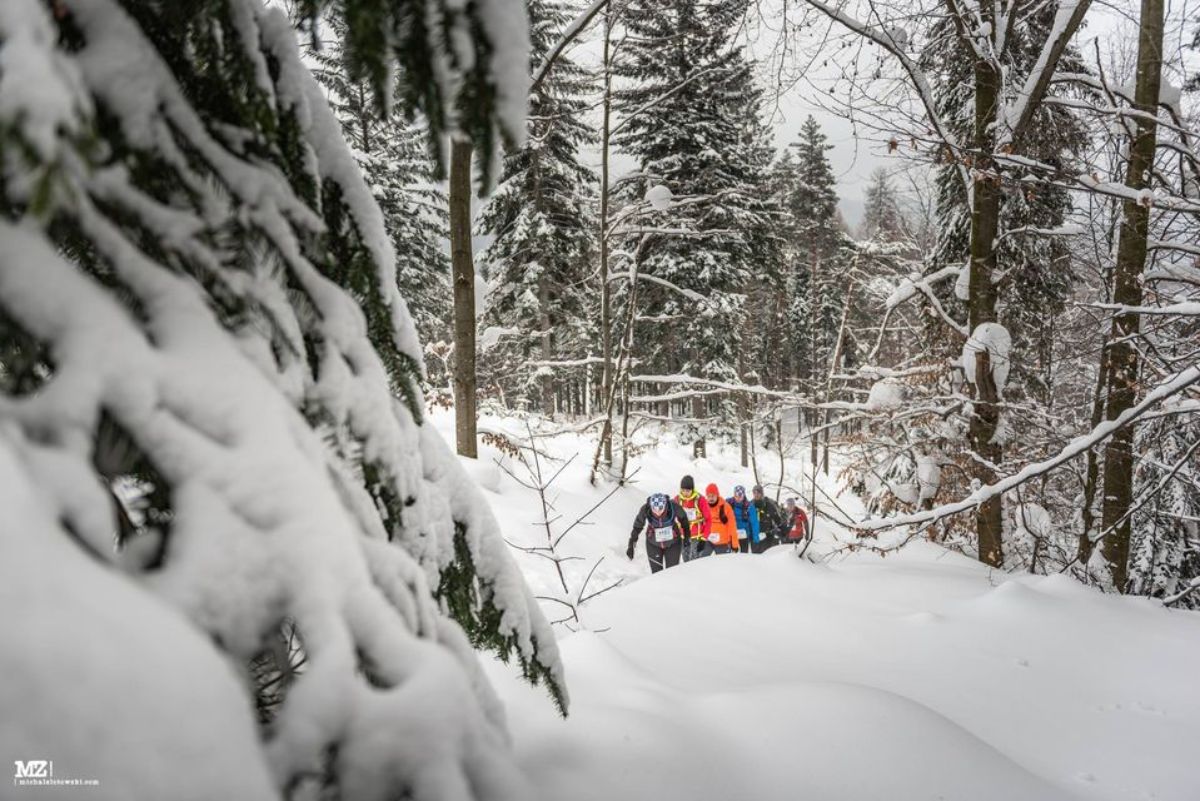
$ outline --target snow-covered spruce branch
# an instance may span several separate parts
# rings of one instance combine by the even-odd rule
[[[534,75],[531,82],[529,91],[530,95],[535,94],[562,54],[571,43],[580,36],[591,22],[608,4],[609,0],[594,0],[591,4],[580,12],[565,28],[557,41],[550,50]]]
[[[5,708],[6,730],[105,731],[103,747],[62,737],[60,760],[104,766],[103,781],[116,798],[163,798],[184,787],[197,797],[253,799],[316,795],[335,787],[340,798],[522,799],[530,794],[506,738],[502,711],[473,648],[493,648],[566,702],[554,635],[529,591],[480,492],[422,415],[421,348],[396,282],[395,255],[380,209],[281,12],[254,0],[227,0],[214,6],[82,0],[0,2],[0,206],[0,359],[0,496],[12,524],[0,529],[0,582],[31,620],[48,619],[88,664],[87,687],[51,678],[61,659],[41,647],[5,654],[4,673],[32,683],[29,702]],[[416,59],[445,79],[420,96],[435,128],[461,87],[506,64],[527,65],[521,30],[496,21],[522,12],[514,0],[497,0],[486,20],[473,8],[447,17],[434,2],[418,4],[466,57],[478,54],[482,71],[463,76],[433,42],[409,40],[403,54],[389,50],[390,4],[366,0],[353,21],[359,41],[380,41],[379,60]],[[481,139],[495,135],[511,83],[465,113]],[[56,694],[64,711],[51,722],[36,699]],[[136,478],[136,515],[118,492]],[[151,761],[140,757],[148,735],[162,746]]]
[[[1033,479],[1045,475],[1102,442],[1119,429],[1142,416],[1154,406],[1200,382],[1200,365],[1194,365],[1153,389],[1139,403],[1125,411],[1115,420],[1103,422],[1087,434],[1076,438],[1051,458],[1027,466],[1017,473],[994,483],[980,488],[964,499],[925,511],[886,518],[871,518],[856,524],[855,528],[867,531],[876,531],[907,525],[921,525],[931,523],[949,516],[972,510],[985,501],[1003,494]]]
[[[637,279],[660,285],[672,290],[694,302],[708,304],[708,299],[699,293],[664,279],[639,270],[613,274],[609,275],[609,281]]]

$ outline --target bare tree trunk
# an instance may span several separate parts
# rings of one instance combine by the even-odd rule
[[[603,40],[603,97],[602,103],[600,195],[600,322],[602,349],[602,378],[601,396],[607,398],[612,394],[613,373],[611,327],[611,297],[609,283],[609,243],[608,239],[609,203],[609,161],[611,117],[611,45],[612,15],[610,9],[606,7]],[[604,461],[611,467],[613,459],[612,450],[612,422],[605,425],[601,433]]]
[[[1136,192],[1147,187],[1156,149],[1156,113],[1161,85],[1164,0],[1142,0],[1134,107],[1142,113],[1135,118],[1136,134],[1131,144],[1125,185]],[[1133,446],[1135,426],[1131,423],[1117,430],[1105,446],[1103,478],[1102,529],[1106,533],[1100,545],[1116,590],[1126,592],[1132,516],[1127,515],[1133,496]],[[1139,336],[1140,323],[1138,314],[1115,314],[1113,320],[1107,358],[1107,420],[1112,421],[1134,405],[1137,397],[1140,360],[1133,341]],[[1150,207],[1133,198],[1123,202],[1123,216],[1114,271],[1113,303],[1135,306],[1142,304],[1141,280],[1146,258]]]
[[[1085,568],[1091,557],[1094,544],[1092,538],[1095,520],[1094,509],[1096,491],[1099,483],[1099,461],[1097,449],[1091,448],[1087,453],[1082,506],[1081,510],[1082,530],[1079,537],[1077,560]],[[1102,364],[1098,374],[1093,397],[1091,420],[1091,428],[1095,429],[1104,418],[1106,377],[1105,364],[1107,348],[1106,342],[1101,357]]]
[[[996,165],[992,157],[1001,77],[991,63],[981,60],[976,62],[974,72],[975,98],[974,145],[976,154],[971,215],[968,326],[970,333],[983,323],[995,321],[995,289],[992,278],[996,264],[995,244],[998,234],[1001,199]],[[999,423],[998,388],[991,377],[990,360],[985,353],[978,355],[973,410],[969,425],[970,442],[976,457],[972,461],[972,475],[983,485],[994,483],[1002,452],[1001,446],[993,441]],[[975,512],[979,560],[998,568],[1003,565],[1001,499],[997,496],[982,503]],[[984,13],[991,17],[992,6],[983,4],[988,10]]]
[[[477,459],[476,362],[475,280],[471,238],[471,174],[472,146],[469,140],[456,139],[452,142],[449,187],[449,217],[454,294],[454,313],[455,361],[453,379],[455,400],[457,453]]]
[[[748,428],[750,456],[751,465],[754,477],[755,485],[759,485],[762,483],[760,479],[759,474],[756,456],[756,449],[754,427],[754,421],[752,417]]]
[[[545,361],[551,361],[554,356],[552,326],[549,312],[550,302],[549,290],[547,282],[544,277],[538,281],[539,303],[539,325],[542,331],[541,340],[541,358]],[[556,410],[556,388],[553,374],[547,374],[540,377],[542,414],[547,417],[553,417]]]
[[[697,430],[700,432],[700,421],[707,417],[706,403],[706,399],[702,396],[697,395],[692,397],[692,415],[697,421]],[[705,458],[706,454],[706,442],[703,434],[699,432],[693,446],[693,454],[694,458]]]

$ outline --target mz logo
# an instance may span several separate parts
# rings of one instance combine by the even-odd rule
[[[16,770],[15,774],[15,778],[48,778],[52,777],[53,773],[52,761],[42,760],[34,760],[22,761],[18,760],[14,762]]]

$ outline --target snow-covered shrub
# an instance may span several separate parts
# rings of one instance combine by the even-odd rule
[[[421,351],[394,274],[394,255],[380,212],[319,90],[300,58],[287,18],[254,0],[164,3],[106,0],[3,0],[0,13],[0,494],[7,522],[0,530],[0,753],[54,758],[61,772],[99,778],[107,798],[524,798],[525,788],[507,746],[501,711],[470,646],[510,655],[565,704],[555,640],[509,555],[484,501],[439,437],[422,422]],[[355,2],[346,40],[370,78],[394,55],[405,69],[436,134],[460,90],[476,100],[460,122],[484,147],[520,117],[506,71],[525,76],[520,4],[452,11],[437,1]],[[448,26],[431,39],[407,18],[434,19],[444,12]]]

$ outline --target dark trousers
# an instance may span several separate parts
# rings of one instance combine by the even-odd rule
[[[758,542],[752,542],[750,537],[739,539],[740,549],[740,553],[760,554],[779,543],[773,536],[763,536]]]
[[[685,548],[683,558],[687,561],[708,556],[713,553],[713,545],[706,540],[697,538],[691,538]]]
[[[672,567],[678,565],[683,547],[681,540],[674,540],[664,548],[653,542],[647,542],[646,547],[649,563],[652,574],[658,572],[666,567]]]
[[[753,544],[750,551],[757,554],[763,552],[779,543],[774,536],[766,535],[761,538],[758,542]]]

